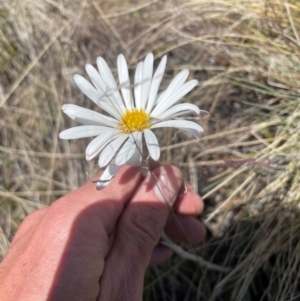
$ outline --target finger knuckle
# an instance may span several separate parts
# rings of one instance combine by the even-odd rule
[[[128,215],[128,230],[127,230],[130,235],[134,235],[134,237],[138,244],[142,246],[149,245],[154,247],[157,243],[160,237],[163,227],[161,219],[161,211],[157,208],[153,208],[149,207],[143,212],[140,210],[132,209]]]

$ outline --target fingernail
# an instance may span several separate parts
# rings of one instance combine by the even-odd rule
[[[174,203],[178,194],[178,192],[182,184],[182,178],[180,174],[173,169],[169,170],[164,170],[159,174],[157,178],[157,182],[154,188],[154,192],[158,199],[159,199],[163,202],[169,204],[167,205],[172,206]]]

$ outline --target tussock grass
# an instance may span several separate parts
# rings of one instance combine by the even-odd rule
[[[210,116],[202,121],[191,116],[205,126],[205,135],[200,142],[175,131],[167,130],[161,136],[164,163],[176,163],[205,200],[206,206],[203,218],[210,232],[206,242],[200,246],[188,246],[192,251],[217,264],[233,268],[228,274],[210,271],[176,257],[165,265],[151,269],[146,277],[145,300],[298,300],[300,295],[299,282],[299,239],[300,234],[299,199],[300,168],[299,154],[300,26],[300,2],[288,0],[257,0],[253,1],[231,0],[209,1],[205,0],[185,1],[119,1],[114,4],[97,0],[91,1],[14,0],[0,4],[0,84],[1,92],[0,197],[0,256],[4,255],[15,232],[23,218],[33,210],[46,206],[62,195],[86,181],[85,172],[93,173],[98,170],[94,162],[87,163],[84,158],[86,141],[58,141],[58,132],[74,124],[62,116],[60,108],[63,103],[73,103],[94,109],[92,103],[84,97],[74,85],[72,77],[74,73],[84,74],[84,66],[87,62],[94,64],[97,56],[103,56],[112,67],[116,66],[116,55],[121,52],[125,54],[131,68],[151,50],[157,58],[169,53],[166,76],[163,82],[165,86],[178,71],[184,68],[190,69],[191,77],[199,79],[199,86],[187,97],[189,101],[210,112]]]

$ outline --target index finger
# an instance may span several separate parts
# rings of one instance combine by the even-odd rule
[[[109,235],[111,231],[112,231],[117,220],[127,202],[141,181],[142,177],[140,168],[136,167],[123,166],[116,175],[109,185],[105,189],[100,191],[96,190],[96,186],[95,183],[89,182],[59,199],[49,208],[50,210],[49,215],[53,210],[55,215],[60,214],[65,220],[67,219],[71,222],[77,218],[84,211],[89,208],[93,208],[94,215],[97,216],[99,221]]]

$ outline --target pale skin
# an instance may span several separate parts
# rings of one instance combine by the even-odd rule
[[[202,212],[203,204],[200,198],[189,186],[186,195],[176,199],[182,188],[183,179],[180,171],[172,166],[163,166],[155,169],[152,175],[143,178],[140,168],[123,166],[108,187],[101,191],[97,191],[94,184],[90,182],[56,201],[48,208],[36,211],[28,216],[20,226],[6,255],[0,266],[0,296],[3,301],[21,300],[26,301],[60,300],[85,301],[116,301],[141,301],[145,271],[150,264],[160,263],[170,258],[172,252],[167,248],[159,244],[161,234],[163,230],[175,241],[197,243],[205,237],[205,227],[193,217]],[[160,183],[159,189],[155,183]]]

